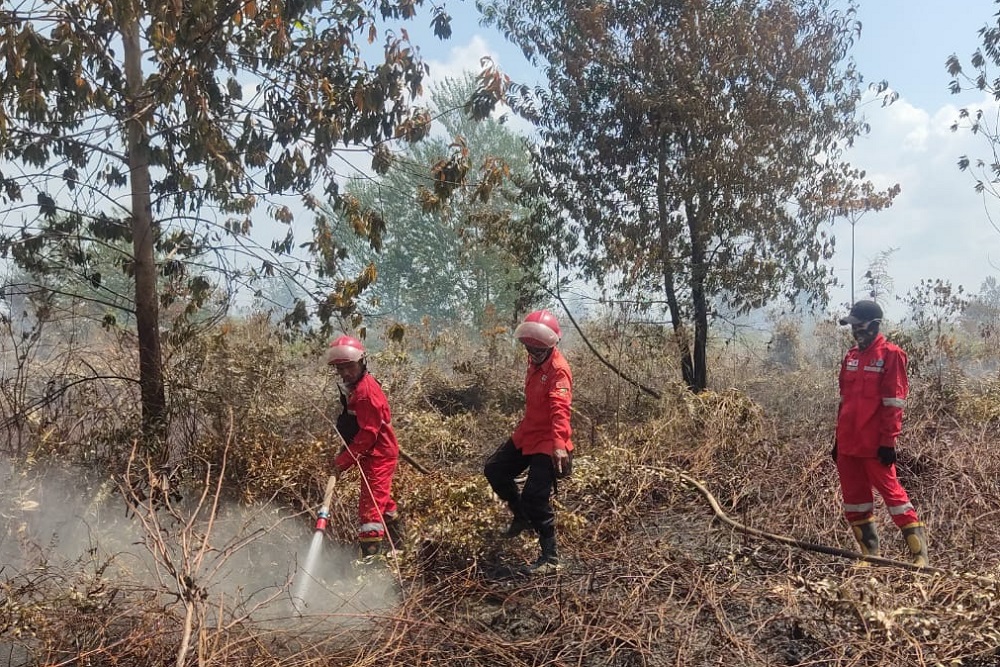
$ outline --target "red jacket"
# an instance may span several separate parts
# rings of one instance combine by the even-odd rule
[[[367,371],[351,390],[347,400],[346,412],[356,416],[359,428],[357,433],[348,444],[348,448],[336,456],[335,465],[342,471],[349,469],[361,457],[386,458],[398,458],[399,452],[398,443],[391,424],[391,415],[387,399],[379,384]]]
[[[571,427],[572,376],[568,363],[558,349],[554,348],[550,356],[539,367],[529,361],[525,383],[525,415],[512,434],[513,443],[524,455],[541,454],[551,455],[556,448],[572,452]]]
[[[839,379],[841,399],[836,433],[838,452],[857,457],[875,457],[879,446],[894,447],[902,428],[903,411],[908,393],[907,356],[903,350],[879,334],[867,349],[859,350],[856,346],[849,350],[842,363]]]

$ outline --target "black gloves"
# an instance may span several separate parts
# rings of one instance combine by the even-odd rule
[[[896,448],[887,446],[880,446],[877,451],[877,457],[881,464],[888,467],[897,462]],[[835,440],[830,454],[833,461],[836,462],[838,451],[837,441]]]
[[[897,459],[896,451],[894,447],[880,446],[877,451],[877,457],[882,464],[887,467],[893,465]]]

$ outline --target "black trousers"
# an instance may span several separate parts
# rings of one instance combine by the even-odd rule
[[[546,454],[523,455],[509,438],[485,462],[484,473],[494,492],[507,503],[515,517],[527,519],[541,538],[553,537],[555,533],[555,516],[550,500],[556,486],[556,475],[551,457]],[[514,479],[526,469],[529,476],[520,492]],[[568,460],[562,477],[568,476],[571,464]]]

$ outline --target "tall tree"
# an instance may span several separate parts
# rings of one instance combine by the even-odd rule
[[[431,110],[442,132],[407,149],[382,178],[359,180],[345,191],[390,221],[379,249],[343,229],[341,242],[351,248],[351,260],[359,269],[370,262],[378,265],[378,278],[365,294],[368,312],[380,313],[402,323],[416,323],[428,316],[435,325],[479,325],[488,307],[502,320],[511,319],[538,295],[544,272],[544,247],[526,242],[534,235],[543,233],[533,210],[535,194],[527,140],[498,117],[475,121],[464,107],[478,87],[472,73],[463,77],[446,79],[431,90]],[[420,206],[414,193],[433,182],[432,167],[438,159],[457,150],[471,167],[476,167],[443,207]]]
[[[201,0],[197,2],[130,0],[41,0],[0,10],[0,151],[0,193],[9,213],[0,241],[0,256],[11,256],[38,241],[37,222],[60,218],[72,224],[61,233],[132,243],[129,271],[134,277],[143,427],[151,437],[163,432],[167,411],[162,365],[157,275],[169,265],[156,263],[158,250],[179,271],[189,259],[221,247],[248,252],[258,259],[250,274],[271,275],[296,248],[295,211],[313,214],[309,267],[321,283],[337,276],[343,251],[333,243],[332,219],[317,208],[318,201],[339,195],[341,149],[358,147],[371,153],[375,170],[384,171],[392,161],[391,140],[414,141],[427,134],[430,119],[426,111],[411,105],[427,70],[401,29],[384,29],[415,17],[422,0]],[[335,290],[322,295],[316,312],[322,320],[353,311],[355,296],[371,277],[368,271],[354,279],[340,279]],[[250,233],[263,211],[288,230],[271,243],[256,243]],[[442,7],[433,9],[432,24],[438,37],[450,35],[449,17]],[[367,63],[375,51],[366,45],[382,40],[382,62]],[[358,224],[358,230],[374,235],[381,231]],[[33,197],[38,208],[24,206]]]
[[[862,96],[862,79],[848,55],[860,29],[850,3],[845,11],[831,11],[826,0],[629,0],[567,4],[553,0],[478,0],[486,21],[501,28],[547,74],[548,90],[512,86],[510,103],[538,126],[541,137],[536,158],[552,211],[582,240],[571,259],[588,278],[666,302],[685,383],[696,392],[707,387],[707,338],[715,302],[743,313],[783,295],[791,298],[803,292],[825,303],[834,240],[826,229],[844,192],[861,187],[865,175],[845,161],[844,150],[868,128],[856,111]]]

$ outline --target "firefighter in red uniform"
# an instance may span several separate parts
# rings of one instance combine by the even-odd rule
[[[572,376],[567,362],[556,346],[562,336],[556,317],[544,309],[529,314],[515,330],[515,337],[525,346],[529,360],[525,383],[525,413],[512,435],[485,463],[484,473],[493,490],[510,508],[513,518],[504,536],[513,538],[530,528],[538,534],[541,554],[528,571],[534,574],[546,574],[560,570],[556,536],[555,516],[550,500],[559,478],[567,477],[571,471],[572,460],[571,425]],[[527,468],[528,474],[523,489],[519,490],[514,479]]]
[[[401,548],[403,534],[397,506],[391,495],[392,478],[399,459],[399,446],[392,426],[389,405],[380,385],[367,371],[365,351],[360,341],[348,336],[343,336],[330,343],[327,359],[329,365],[334,366],[347,391],[340,390],[340,399],[343,409],[337,420],[336,426],[346,445],[334,459],[335,475],[339,476],[357,463],[361,474],[358,512],[359,516],[358,538],[362,557],[378,555],[388,532],[389,550]]]
[[[897,439],[902,429],[903,411],[908,393],[907,358],[905,352],[878,332],[883,310],[874,301],[859,301],[853,305],[848,316],[840,320],[840,325],[850,325],[857,345],[849,350],[842,363],[839,379],[841,400],[838,415],[835,444],[832,453],[839,475],[846,517],[864,554],[879,556],[879,540],[873,517],[873,487],[880,494],[894,523],[900,528],[914,564],[925,567],[928,563],[927,543],[924,529],[905,490],[897,479],[895,464]]]

